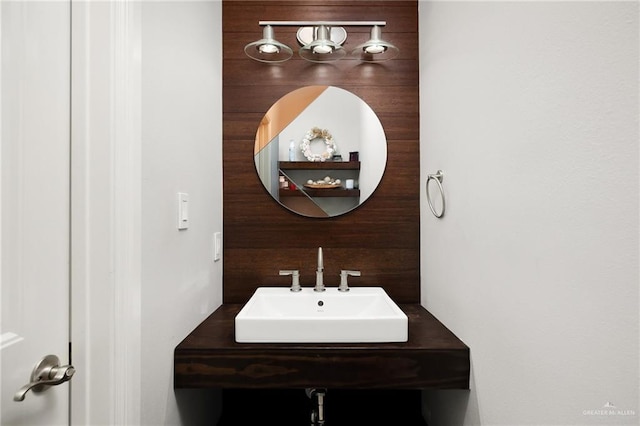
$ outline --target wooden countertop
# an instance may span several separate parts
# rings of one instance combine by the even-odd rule
[[[468,389],[470,368],[469,348],[431,314],[418,304],[399,305],[409,319],[409,341],[404,343],[312,344],[301,344],[235,343],[234,320],[242,305],[238,304],[223,304],[182,341],[176,348],[174,354],[174,388],[301,388],[312,387],[366,389],[409,389],[428,388],[451,389]]]

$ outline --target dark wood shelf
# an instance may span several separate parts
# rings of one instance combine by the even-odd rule
[[[235,317],[243,305],[239,304],[223,304],[180,343],[174,351],[174,388],[220,388],[273,389],[318,387],[352,389],[418,389],[427,388],[450,389],[469,389],[470,361],[469,348],[431,314],[419,304],[399,304],[409,319],[409,340],[403,343],[313,344],[251,344],[235,342]]]
[[[322,189],[318,189],[304,188],[304,194],[302,190],[279,189],[279,197],[304,197],[308,196],[313,198],[318,197],[360,197],[360,189],[346,189],[342,188]]]
[[[322,162],[300,161],[282,161],[278,163],[281,170],[360,170],[360,161],[330,161]]]

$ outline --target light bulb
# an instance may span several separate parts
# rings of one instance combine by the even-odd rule
[[[330,46],[324,45],[318,45],[320,46],[316,46],[313,48],[313,52],[319,54],[328,54],[332,52],[332,48]]]
[[[371,54],[378,54],[383,53],[386,49],[386,47],[382,45],[375,44],[375,45],[368,46],[364,49],[366,53]]]
[[[281,50],[275,45],[271,44],[264,44],[259,47],[259,51],[262,53],[269,54],[277,53]]]

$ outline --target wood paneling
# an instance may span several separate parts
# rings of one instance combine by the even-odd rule
[[[420,303],[419,202],[419,113],[417,1],[301,1],[279,2],[223,1],[223,60],[224,256],[224,303],[244,303],[259,285],[288,286],[290,278],[277,275],[280,269],[300,269],[303,286],[313,286],[317,247],[322,246],[325,254],[325,283],[330,286],[337,285],[339,269],[359,269],[363,276],[352,280],[352,285],[383,286],[397,303]],[[388,157],[385,175],[376,192],[358,209],[340,217],[320,219],[302,217],[282,208],[264,189],[254,169],[253,156],[255,134],[263,114],[283,95],[303,86],[319,84],[334,85],[353,92],[369,104],[381,120],[388,140]],[[332,64],[312,64],[296,56],[282,65],[270,65],[253,61],[244,55],[243,45],[261,37],[260,20],[386,20],[382,35],[400,48],[399,58],[379,64],[368,64],[346,59]],[[367,38],[369,28],[350,27],[345,47],[348,51]],[[275,37],[295,48],[295,28],[277,27]]]

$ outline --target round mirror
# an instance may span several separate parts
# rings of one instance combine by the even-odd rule
[[[254,153],[255,166],[261,182],[274,199],[291,211],[307,217],[334,217],[355,209],[371,196],[382,179],[386,165],[387,155],[386,139],[382,125],[373,110],[361,99],[352,93],[334,86],[308,86],[294,91],[279,99],[267,112],[261,121],[256,134]]]

